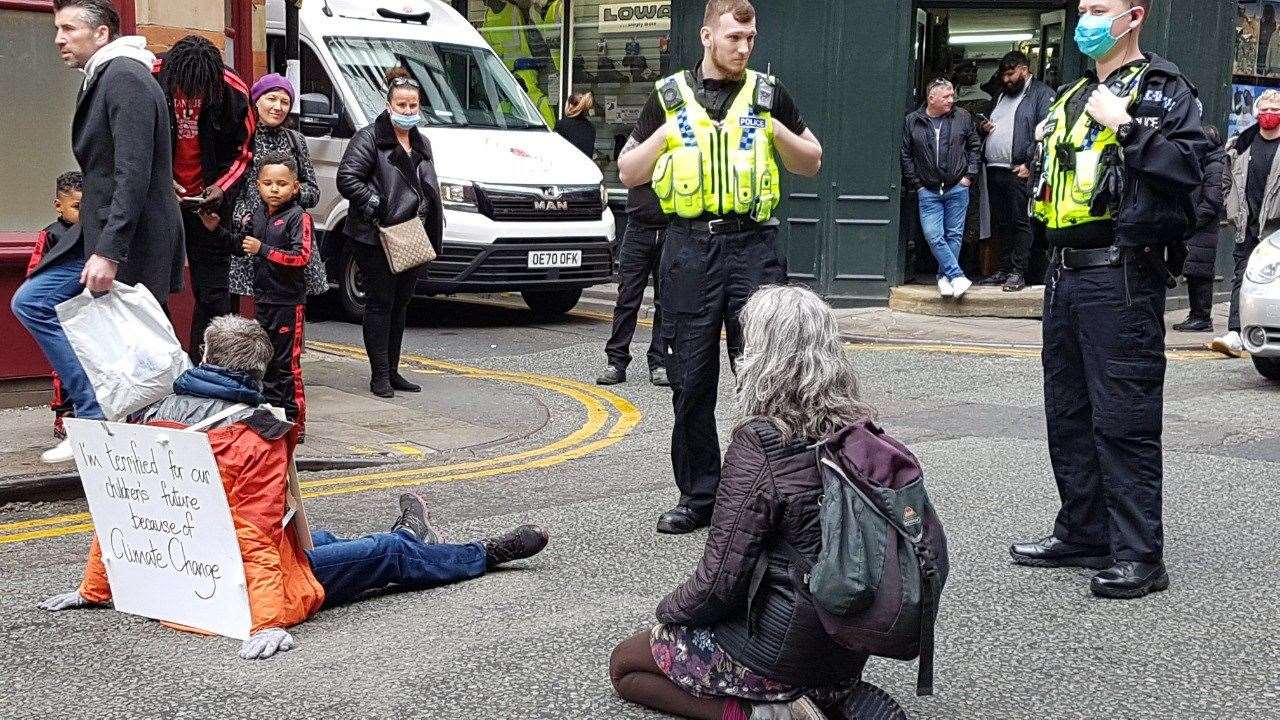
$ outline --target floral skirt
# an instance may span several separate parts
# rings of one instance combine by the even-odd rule
[[[852,691],[859,681],[855,677],[847,687],[821,688],[799,688],[761,676],[733,659],[716,642],[710,628],[693,628],[676,624],[659,624],[652,629],[650,638],[651,652],[659,668],[677,686],[696,697],[731,697],[759,703],[776,703],[789,702],[802,695],[808,696],[821,706],[833,707]]]

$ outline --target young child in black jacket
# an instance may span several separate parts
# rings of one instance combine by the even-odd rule
[[[268,153],[255,159],[258,169],[257,189],[264,203],[241,232],[227,231],[231,242],[238,240],[241,252],[258,256],[262,260],[255,266],[254,293],[257,320],[271,338],[273,353],[263,381],[263,394],[266,401],[285,410],[287,418],[293,422],[300,438],[304,433],[306,406],[300,361],[304,340],[306,285],[304,272],[314,248],[312,217],[295,202],[299,189],[298,171],[295,159],[287,153]],[[201,215],[206,227],[215,228],[219,222],[215,214]]]

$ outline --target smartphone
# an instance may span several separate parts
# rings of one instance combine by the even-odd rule
[[[180,206],[185,209],[192,210],[199,208],[202,204],[204,200],[202,197],[197,196],[195,197],[179,197]]]
[[[980,127],[984,125],[989,122],[989,118],[984,114],[979,112],[974,114],[976,120],[976,124]]]

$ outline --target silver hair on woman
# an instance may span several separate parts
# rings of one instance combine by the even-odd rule
[[[745,345],[739,368],[736,402],[741,418],[740,427],[758,419],[770,422],[789,440],[800,439],[816,441],[859,421],[875,417],[874,410],[859,399],[858,383],[852,362],[845,353],[837,324],[829,306],[809,289],[793,286],[765,286],[752,295],[741,313]]]
[[[264,329],[255,321],[236,315],[224,315],[213,319],[204,333],[204,362],[226,369],[248,373],[260,381],[263,377],[272,353],[272,346]]]

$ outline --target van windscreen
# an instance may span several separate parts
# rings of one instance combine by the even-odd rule
[[[407,39],[363,37],[328,37],[327,45],[367,117],[374,118],[386,108],[386,73],[392,66],[403,65],[422,87],[422,113],[424,125],[469,127],[490,129],[545,130],[546,125],[530,100],[504,65],[489,49]]]

